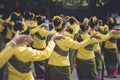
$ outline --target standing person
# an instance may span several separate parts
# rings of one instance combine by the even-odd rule
[[[12,12],[9,17],[10,18],[8,18],[4,20],[1,19],[0,22],[1,23],[0,26],[1,27],[0,31],[1,35],[0,33],[1,37],[2,40],[1,41],[2,43],[0,49],[1,50],[4,48],[5,44],[11,40],[12,36],[12,28],[15,21],[17,21],[20,15],[20,14],[16,12]],[[1,71],[3,76],[1,77],[2,79],[6,79],[7,71],[6,65],[5,64],[3,68],[2,66],[2,71]],[[4,78],[2,78],[2,77],[3,77]]]
[[[109,29],[107,25],[101,20],[99,20],[99,26],[97,31],[104,35],[108,33]],[[101,52],[103,57],[104,57],[103,53],[104,55],[104,46],[105,42],[101,43],[100,42]],[[105,64],[103,59],[102,72],[102,78],[105,78],[104,77],[104,73],[105,69],[104,71],[105,67]],[[105,79],[101,79],[103,80]]]
[[[31,69],[32,65],[31,67],[33,61],[39,61],[44,60],[50,57],[52,51],[55,45],[54,40],[59,38],[57,36],[56,34],[54,35],[53,35],[49,42],[47,47],[42,51],[40,50],[32,49],[31,47],[27,47],[29,39],[31,42],[32,38],[32,37],[24,39],[25,41],[25,42],[18,45],[19,46],[14,47],[14,52],[12,53],[14,53],[11,59],[7,62],[8,74],[8,80],[34,80],[34,78],[32,74]],[[22,22],[16,22],[14,26],[14,30],[17,31],[15,30],[19,30],[21,34],[29,34],[28,29],[30,28],[25,29],[24,25],[25,26]],[[14,43],[15,46],[16,44],[16,42],[12,42]],[[24,31],[23,29],[24,26]],[[19,43],[19,40],[18,41]]]
[[[73,39],[74,39],[74,35],[79,32],[79,28],[80,30],[78,20],[73,16],[66,16],[68,17],[64,17],[67,19],[68,23],[68,27],[66,31],[65,33],[64,31],[64,35]],[[77,56],[76,50],[72,49],[69,49],[69,56],[70,62],[71,72],[71,74],[75,66],[76,58],[76,54]]]
[[[53,31],[47,31],[47,29],[49,25],[45,23],[45,19],[42,17],[44,16],[38,15],[37,14],[36,19],[38,26],[35,28],[31,30],[31,36],[32,34],[34,41],[33,39],[32,45],[31,43],[32,48],[39,50],[44,50],[46,47],[47,46],[46,42],[47,36]],[[44,66],[45,61],[36,61],[35,63],[34,61],[35,72],[36,76],[34,77],[37,79],[43,79],[44,77],[44,70],[45,72],[44,68],[45,64]]]
[[[0,52],[2,50],[3,42],[4,44],[2,34],[1,32],[3,31],[4,28],[3,25],[4,19],[3,21],[0,17]],[[0,80],[2,80],[3,74],[4,70],[3,72],[3,68],[0,68]],[[0,54],[1,56],[1,52]]]
[[[107,72],[108,76],[108,77],[112,78],[116,78],[116,76],[118,73],[118,52],[116,51],[117,49],[116,40],[120,38],[120,35],[113,35],[109,40],[105,41],[105,45],[103,46],[105,47],[104,52],[104,58]],[[107,22],[107,24],[109,28],[109,30],[112,30],[116,28],[116,23],[115,19],[111,18],[109,18]]]
[[[103,59],[100,46],[100,43],[96,43],[95,45],[94,43],[94,49],[93,47],[94,50],[96,63],[96,69],[97,67],[96,71],[97,69],[97,73],[98,77],[97,75],[97,80],[102,80],[103,78],[102,74],[103,64]],[[91,30],[89,32],[90,36],[91,35],[97,32],[97,33],[102,34],[98,32],[99,23],[96,17],[94,16],[90,18],[90,24]]]
[[[59,40],[57,40],[55,41],[56,45],[51,55],[49,60],[48,61],[48,80],[71,80],[71,72],[70,68],[69,55],[69,48],[77,49],[85,46],[90,43],[89,42],[88,40],[87,42],[87,40],[82,43],[79,43],[68,37],[65,37],[65,39]],[[55,28],[55,29],[57,32],[57,34],[62,35],[63,35],[65,31],[67,28],[67,21],[63,18],[59,16],[54,16],[52,20],[52,23]]]
[[[102,38],[99,40],[95,39],[91,39],[91,44],[90,44],[83,48],[78,49],[77,58],[76,63],[76,67],[78,78],[80,80],[97,80],[97,76],[96,65],[95,58],[94,49],[94,45],[97,43],[102,42],[110,38],[111,36],[110,32],[109,34],[104,35],[96,34],[98,35]],[[83,24],[79,27],[81,28],[81,32],[79,33],[75,36],[78,42],[79,40],[79,42],[83,41],[89,37],[90,35],[88,34],[89,30],[88,26],[90,25],[88,25]]]
[[[0,51],[0,68],[4,66],[7,61],[14,55],[14,51],[13,53],[14,50],[14,47],[20,45],[21,43],[25,43],[26,42],[25,39],[28,38],[29,39],[28,43],[31,39],[31,36],[29,35],[19,35],[19,30],[14,37],[13,39],[12,37],[12,40],[6,44],[4,49]],[[10,52],[11,53],[8,52],[9,50]],[[15,43],[14,44],[14,42],[15,42]]]
[[[117,42],[117,46],[119,54],[119,59],[118,70],[119,75],[120,73],[120,44],[119,46],[120,42],[120,39],[118,39]],[[119,32],[120,30],[120,16],[116,18],[116,22],[118,30]]]
[[[79,49],[77,53],[76,65],[76,69],[78,77],[78,80],[97,80],[97,75],[95,61],[95,57],[93,49],[94,45],[95,44],[91,44],[89,45],[84,48]],[[76,34],[76,36],[75,36],[78,42],[84,41],[86,39],[90,36],[88,33],[89,28],[88,25],[82,24],[81,23],[80,28],[81,29],[80,33]]]

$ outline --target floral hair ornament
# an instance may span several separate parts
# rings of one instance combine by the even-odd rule
[[[111,18],[108,20],[112,23],[115,23],[115,20],[112,18]]]
[[[63,20],[62,17],[58,16],[54,16],[52,20],[52,24],[55,29],[61,29],[63,24]],[[54,24],[54,21],[56,21],[60,24],[56,25]]]
[[[20,31],[19,33],[24,33],[27,30],[28,27],[27,26],[24,22],[17,21],[17,23],[21,23],[22,25],[21,26],[14,26],[14,28],[12,28],[12,31],[14,34],[16,34],[16,32],[18,29]],[[15,27],[16,27],[16,28]],[[21,28],[20,28],[21,27]],[[16,30],[15,30],[16,29]]]

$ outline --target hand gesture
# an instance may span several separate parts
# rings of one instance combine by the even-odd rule
[[[19,34],[19,31],[17,31],[16,35],[14,37],[11,41],[11,43],[12,47],[16,46],[20,46],[23,45],[28,44],[28,43],[33,41],[33,38],[29,35]]]
[[[120,34],[120,32],[114,29],[115,30],[110,30],[109,33],[112,34]]]
[[[61,40],[66,38],[62,35],[58,33],[56,33],[52,36],[51,40],[55,41],[56,40]]]
[[[101,37],[97,35],[99,33],[96,33],[90,36],[90,38],[102,39],[101,38]]]

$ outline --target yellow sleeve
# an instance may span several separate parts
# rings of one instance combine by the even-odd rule
[[[2,32],[4,28],[0,23],[0,32]]]
[[[56,33],[55,29],[53,28],[50,32],[50,34],[52,34]]]
[[[47,29],[41,28],[42,29],[38,32],[40,33],[42,37],[47,37],[50,33],[50,31],[45,30]]]
[[[73,39],[74,35],[66,31],[65,30],[64,35],[67,37],[69,37]]]
[[[73,30],[73,34],[79,33],[78,32],[80,29],[79,25],[77,23],[76,26]]]
[[[13,48],[9,45],[5,45],[7,46],[0,52],[0,69],[13,55],[13,51],[12,53]]]
[[[62,43],[65,45],[69,47],[67,48],[78,49],[82,47],[83,48],[88,45],[90,44],[90,38],[83,40],[85,41],[79,42],[72,40],[74,39],[69,38],[69,40],[66,40],[65,43]],[[66,44],[67,44],[68,45],[66,45]]]
[[[112,37],[112,38],[119,39],[120,39],[120,34],[114,34]]]
[[[32,22],[32,23],[30,27],[30,28],[34,28],[39,26],[38,25],[37,22],[33,21]]]
[[[11,39],[12,37],[12,32],[10,28],[8,27],[7,26],[7,31],[6,38]]]
[[[30,33],[31,35],[39,31],[41,28],[37,27],[33,29],[31,29]]]
[[[39,50],[33,49],[30,47],[26,47],[24,46],[20,47],[16,47],[15,52],[14,52],[17,58],[25,62],[32,61],[39,61],[44,60],[49,58],[55,46],[55,43],[52,41],[51,40],[48,44],[48,45],[45,50],[41,51]]]
[[[80,29],[79,25],[75,23],[76,24],[74,24],[69,27],[73,30],[73,34],[78,33],[79,29]]]
[[[108,33],[105,35],[101,34],[97,34],[102,38],[100,39],[98,39],[94,38],[90,39],[91,44],[97,43],[101,43],[111,38],[112,36],[113,35]]]

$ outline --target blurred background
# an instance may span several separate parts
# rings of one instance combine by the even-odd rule
[[[108,17],[113,16],[111,17],[116,17],[120,15],[120,0],[0,0],[0,14],[5,16],[4,17],[4,18],[8,17],[9,14],[13,11],[17,11],[23,13],[25,11],[29,11],[37,13],[35,14],[40,14],[45,15],[49,18],[55,15],[60,14],[68,15],[72,15],[78,18],[78,20],[83,18],[85,17],[89,17],[95,15],[99,18],[102,19],[106,19]]]

